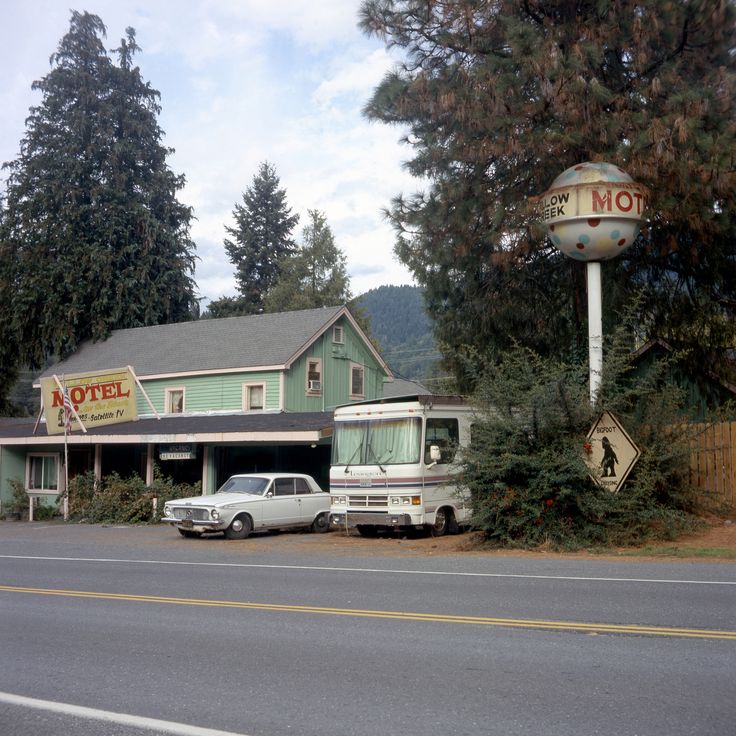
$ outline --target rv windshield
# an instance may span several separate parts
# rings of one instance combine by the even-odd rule
[[[335,436],[333,441],[332,464],[346,466],[372,464],[384,465],[418,463],[420,458],[421,440],[421,420],[417,418],[402,418],[398,419],[378,419],[335,422]]]

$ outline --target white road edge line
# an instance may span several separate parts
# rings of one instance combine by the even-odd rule
[[[0,702],[25,707],[55,712],[60,714],[113,723],[152,730],[162,731],[180,736],[246,736],[245,734],[193,726],[185,724],[115,712],[106,711],[92,708],[16,695],[0,691]]]
[[[190,566],[298,570],[370,573],[398,575],[423,575],[498,578],[555,580],[601,582],[647,583],[695,585],[736,586],[736,581],[663,579],[599,577],[500,573],[405,570],[400,569],[362,568],[321,566],[279,565],[269,564],[149,560],[143,560],[108,558],[57,557],[47,556],[12,555],[0,555],[0,559],[19,559],[49,561],[62,561],[104,563],[116,563],[152,565]]]

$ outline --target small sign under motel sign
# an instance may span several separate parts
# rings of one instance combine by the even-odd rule
[[[187,460],[196,458],[196,445],[189,443],[185,443],[181,444],[177,444],[159,445],[159,460]]]

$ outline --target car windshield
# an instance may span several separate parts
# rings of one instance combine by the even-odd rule
[[[245,476],[232,476],[218,489],[217,493],[241,493],[255,495],[263,495],[269,484],[269,479],[261,477]]]

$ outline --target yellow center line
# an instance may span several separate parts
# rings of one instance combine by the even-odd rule
[[[214,607],[345,616],[442,623],[585,632],[590,633],[610,633],[695,638],[736,640],[736,631],[625,624],[613,624],[487,617],[362,609],[338,608],[300,605],[290,605],[143,595],[0,585],[0,592],[7,592],[95,599]]]

